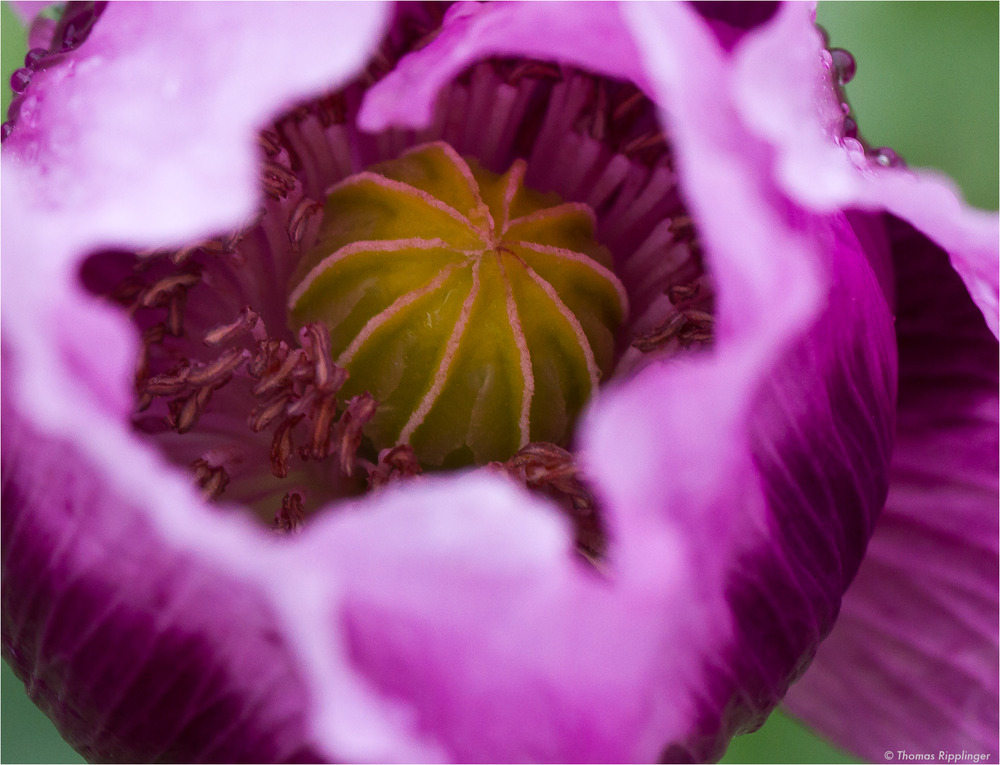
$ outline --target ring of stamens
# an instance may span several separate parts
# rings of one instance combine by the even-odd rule
[[[286,330],[283,293],[321,222],[321,190],[366,166],[396,155],[382,148],[414,142],[412,136],[392,131],[373,142],[352,125],[366,87],[399,56],[393,53],[355,84],[294,110],[261,133],[263,206],[257,219],[245,229],[171,253],[144,253],[129,272],[114,268],[91,279],[93,289],[129,307],[143,339],[137,365],[137,398],[145,408],[134,416],[135,428],[156,442],[172,460],[188,468],[209,499],[235,501],[255,509],[281,532],[299,528],[310,512],[336,498],[417,478],[421,469],[408,446],[395,446],[360,455],[354,446],[370,407],[344,398],[333,407],[328,396],[341,373],[331,357],[318,368],[312,355],[317,341]],[[524,156],[539,188],[555,190],[564,200],[584,202],[595,211],[599,236],[615,256],[614,271],[626,287],[633,311],[611,378],[621,378],[650,363],[712,343],[712,286],[705,274],[696,232],[675,192],[668,143],[649,115],[655,112],[638,89],[623,83],[611,83],[546,63],[494,61],[475,66],[441,95],[440,115],[421,140],[443,139],[495,171]],[[571,451],[551,444],[529,443],[491,468],[553,498],[576,522],[580,550],[598,556],[604,543],[599,510]],[[471,103],[491,103],[504,127],[484,113],[453,120],[454,110]],[[93,259],[95,272],[105,267],[100,258]],[[271,285],[276,301],[260,285]],[[475,137],[493,135],[487,145]],[[415,44],[402,40],[400,52]]]

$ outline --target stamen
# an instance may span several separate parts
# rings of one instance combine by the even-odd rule
[[[322,213],[322,206],[307,197],[303,197],[293,210],[288,223],[288,233],[289,241],[294,248],[298,248],[306,237],[306,233],[311,226],[318,226],[319,220]]]
[[[232,342],[245,333],[251,331],[260,321],[259,315],[247,306],[239,317],[231,323],[219,326],[205,334],[204,340],[205,344],[211,347],[217,347]]]
[[[677,335],[686,323],[686,317],[679,312],[670,316],[654,328],[637,336],[632,342],[631,346],[644,353],[653,351],[661,347],[669,340]]]
[[[287,414],[286,409],[293,396],[290,392],[280,392],[273,398],[256,406],[248,419],[248,425],[253,432],[261,432],[283,414]]]
[[[198,485],[202,488],[205,499],[209,501],[217,499],[224,491],[230,480],[229,476],[224,467],[213,467],[204,459],[200,459],[192,463]]]
[[[178,398],[168,403],[168,410],[167,423],[180,434],[188,433],[199,419],[210,399],[214,390],[212,386],[206,386],[199,389],[187,398]]]
[[[137,307],[150,308],[166,306],[180,293],[184,292],[200,282],[201,276],[197,273],[188,272],[166,276],[151,285],[140,294],[137,301]]]
[[[416,458],[413,448],[408,444],[403,444],[392,448],[381,450],[378,456],[378,464],[368,468],[368,489],[376,490],[399,480],[411,478],[420,474],[422,470]]]
[[[240,349],[233,348],[224,352],[214,361],[207,364],[195,364],[191,366],[186,381],[189,385],[196,386],[212,385],[217,387],[228,382],[233,373],[246,359],[246,353]]]
[[[505,462],[488,464],[488,468],[499,471],[530,489],[542,491],[559,502],[569,513],[577,529],[577,545],[580,552],[590,558],[601,558],[605,543],[592,493],[586,485],[572,453],[551,443],[538,442],[527,445]]]
[[[283,497],[280,508],[276,513],[274,518],[273,527],[280,534],[301,533],[303,529],[305,516],[302,495],[298,492],[288,492]]]
[[[270,464],[272,472],[277,478],[285,478],[288,474],[288,461],[293,452],[292,430],[304,417],[288,417],[276,430],[273,438],[270,457]]]
[[[340,457],[340,470],[344,475],[349,477],[353,475],[357,451],[362,441],[362,430],[373,417],[377,408],[377,404],[371,395],[366,393],[352,398],[337,423],[335,429],[336,450]]]
[[[273,131],[267,130],[262,130],[258,135],[258,143],[269,158],[273,158],[279,154],[282,148],[281,137]]]
[[[261,396],[278,388],[288,385],[294,371],[306,361],[306,352],[298,349],[289,351],[276,370],[269,371],[262,376],[260,383],[254,387],[252,391],[255,396]],[[287,346],[283,346],[282,350],[287,350]]]
[[[309,445],[299,450],[299,455],[305,460],[311,459],[320,461],[331,455],[333,451],[331,444],[333,424],[336,418],[337,408],[337,402],[335,397],[331,395],[318,396],[319,400],[309,415],[314,424]]]
[[[261,178],[264,190],[267,195],[276,200],[286,198],[296,185],[297,179],[293,173],[278,162],[269,160],[264,163],[261,173]]]
[[[145,379],[149,376],[151,347],[162,343],[167,333],[167,328],[164,324],[160,323],[147,328],[142,335],[139,355],[137,361],[135,373],[135,381],[137,386]]]
[[[573,454],[559,445],[572,443],[572,421],[546,411],[553,394],[546,352],[533,356],[528,331],[565,325],[582,349],[594,330],[595,313],[559,297],[557,267],[580,270],[590,249],[575,259],[524,242],[516,230],[587,224],[606,253],[589,271],[614,281],[617,303],[633,310],[625,325],[582,353],[590,387],[686,349],[713,342],[712,283],[705,278],[699,236],[677,193],[669,141],[657,122],[656,109],[637,87],[546,62],[495,60],[472,67],[443,92],[432,125],[416,134],[396,129],[377,135],[360,134],[354,123],[365,89],[439,28],[422,18],[437,11],[415,6],[398,12],[421,17],[395,27],[362,79],[290,111],[259,135],[260,179],[266,198],[252,221],[233,233],[166,252],[142,253],[131,274],[93,282],[128,310],[142,333],[136,364],[136,429],[159,442],[177,464],[187,466],[209,502],[222,495],[255,508],[278,533],[301,532],[308,500],[316,505],[422,475],[413,445],[393,435],[379,443],[375,428],[397,403],[373,385],[394,374],[384,354],[368,353],[379,374],[351,367],[351,339],[332,338],[331,328],[308,314],[287,324],[287,294],[334,250],[310,261],[323,238],[326,190],[337,187],[346,201],[368,189],[349,185],[361,171],[378,174],[403,156],[415,167],[422,146],[437,142],[460,171],[473,197],[489,187],[489,204],[461,206],[464,185],[446,179],[427,203],[423,192],[409,193],[464,237],[437,271],[419,271],[444,240],[403,231],[391,249],[391,277],[404,284],[412,267],[410,291],[387,296],[386,313],[351,319],[370,335],[390,332],[389,318],[434,294],[450,294],[449,310],[465,303],[468,284],[452,290],[465,265],[489,252],[492,297],[502,296],[495,318],[511,325],[517,353],[507,354],[537,390],[514,401],[521,437],[503,452],[472,457],[487,464],[555,502],[574,521],[578,551],[596,561],[607,545],[598,507]],[[520,186],[563,199],[560,215],[511,209]],[[337,268],[383,257],[378,246],[348,239]],[[414,427],[409,434],[441,451],[432,464],[453,467],[451,444],[437,445]],[[357,300],[367,287],[352,291],[339,276],[329,282],[333,301]],[[550,320],[514,302],[533,294],[550,299]],[[476,394],[472,413],[491,432],[495,424],[483,414],[491,396]],[[411,178],[393,178],[369,182],[398,195]],[[562,435],[535,431],[536,408]],[[509,184],[492,187],[491,174],[510,168]],[[407,383],[419,401],[430,390]],[[890,165],[895,159],[886,152],[876,159]],[[114,261],[107,273],[119,274],[120,261]],[[237,457],[213,457],[230,449]]]

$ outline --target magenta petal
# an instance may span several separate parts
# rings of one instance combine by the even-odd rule
[[[892,463],[892,490],[857,580],[847,594],[840,620],[806,676],[788,695],[790,710],[866,758],[882,760],[884,751],[979,753],[998,757],[998,467],[998,346],[956,275],[949,267],[947,255],[905,224],[894,223],[899,302],[900,390],[896,451]]]
[[[267,118],[305,96],[342,82],[363,64],[386,19],[379,4],[194,4],[181,6],[157,3],[111,3],[83,46],[64,56],[62,63],[36,73],[22,103],[14,133],[3,143],[4,176],[40,213],[56,217],[62,236],[73,236],[76,248],[111,242],[141,246],[183,240],[227,229],[252,210],[255,200],[256,159],[252,150],[256,128]]]
[[[710,685],[719,706],[705,706],[705,731],[719,726],[719,709],[727,709],[720,725],[730,730],[762,718],[807,664],[812,647],[832,626],[842,592],[853,577],[885,495],[892,437],[895,379],[894,339],[886,297],[878,278],[887,272],[871,237],[865,252],[843,220],[816,218],[786,202],[772,184],[772,150],[742,133],[741,120],[707,94],[718,92],[726,80],[703,55],[696,70],[685,70],[681,62],[694,59],[691,51],[656,44],[685,20],[669,6],[652,6],[636,13],[634,26],[659,80],[661,102],[667,105],[690,206],[702,225],[722,295],[719,310],[720,350],[746,362],[746,369],[721,367],[713,385],[732,387],[735,397],[749,407],[743,427],[735,416],[728,441],[706,424],[715,413],[707,406],[689,419],[691,429],[705,430],[716,444],[745,441],[758,475],[765,511],[747,531],[747,547],[730,583],[729,598],[736,618],[737,636],[725,664],[718,666]],[[675,394],[685,409],[694,408],[705,385],[691,384]],[[746,488],[735,514],[754,517],[754,494]],[[817,297],[809,288],[822,289],[824,310],[814,319]],[[687,440],[666,442],[660,448],[684,450]],[[723,707],[735,692],[743,703]],[[685,29],[679,39],[692,40],[692,30]]]
[[[345,80],[364,63],[386,20],[386,9],[380,4],[254,4],[206,4],[116,3],[109,6],[84,44],[33,76],[13,132],[3,144],[3,268],[5,333],[22,347],[18,361],[24,398],[41,421],[72,435],[72,415],[80,406],[59,404],[89,397],[119,415],[129,406],[134,337],[123,318],[91,305],[76,282],[77,257],[98,246],[159,246],[186,241],[233,227],[252,211],[257,199],[255,136],[261,122],[299,98]],[[84,385],[58,370],[65,366],[82,374]],[[103,353],[94,354],[95,339],[104,338]]]
[[[390,125],[415,127],[425,125],[431,120],[434,101],[439,89],[472,63],[490,56],[520,56],[559,61],[635,82],[642,88],[648,84],[633,40],[623,20],[621,8],[613,2],[594,2],[570,12],[559,3],[499,3],[486,5],[459,3],[450,9],[441,31],[432,43],[417,54],[412,54],[393,72],[369,91],[359,117],[359,126],[372,131],[382,130]]]
[[[831,61],[825,70],[817,65],[823,45],[814,25],[815,10],[806,3],[790,3],[783,7],[772,24],[756,28],[747,37],[738,54],[735,97],[747,125],[776,148],[776,177],[787,195],[818,211],[851,208],[890,212],[907,221],[949,253],[952,262],[994,334],[998,336],[998,299],[1000,220],[996,214],[978,211],[965,206],[955,185],[937,173],[884,167],[865,155],[857,140],[842,138],[843,114],[837,101],[829,97]]]
[[[305,728],[307,697],[278,629],[274,612],[257,590],[215,564],[167,545],[146,512],[116,491],[105,471],[96,468],[75,447],[38,432],[8,403],[9,386],[4,386],[2,554],[3,595],[2,654],[26,683],[29,696],[51,717],[68,742],[94,761],[259,761],[315,761],[318,757]]]
[[[684,660],[699,646],[715,645],[713,629],[725,616],[712,596],[725,555],[723,544],[707,554],[695,542],[706,535],[705,518],[690,510],[670,518],[636,518],[630,509],[627,525],[645,530],[643,549],[601,574],[573,557],[564,522],[552,509],[492,477],[480,475],[457,480],[438,480],[368,502],[364,512],[337,514],[307,536],[308,561],[337,570],[343,607],[333,628],[340,631],[349,657],[379,698],[380,717],[414,736],[408,757],[422,739],[435,745],[418,756],[463,761],[652,761],[668,740],[684,741],[693,719],[689,697],[701,684],[701,670]],[[352,733],[343,710],[364,707],[341,680],[326,684],[316,731],[330,742],[330,752],[358,756],[359,749],[344,749]],[[329,643],[315,665],[329,664]]]
[[[802,27],[803,13],[787,9],[744,35],[730,56],[701,17],[686,5],[593,5],[575,14],[548,3],[454,7],[444,30],[370,91],[363,118],[368,126],[426,122],[439,86],[477,57],[518,54],[554,58],[639,83],[664,107],[685,200],[697,223],[718,288],[717,346],[689,362],[653,367],[597,399],[580,432],[584,457],[606,508],[611,544],[605,569],[596,571],[573,556],[569,530],[552,507],[490,476],[472,474],[406,485],[314,519],[304,535],[274,544],[233,517],[210,509],[124,425],[134,329],[84,296],[74,276],[84,249],[105,242],[161,245],[228,226],[253,203],[252,130],[294,96],[344,80],[365,57],[382,16],[366,6],[254,6],[111,6],[91,40],[32,87],[20,123],[4,148],[4,249],[23,255],[4,267],[5,370],[15,383],[4,388],[4,574],[21,580],[39,570],[38,587],[4,593],[4,649],[73,741],[96,757],[241,758],[327,757],[340,760],[664,760],[717,757],[731,733],[754,726],[774,706],[831,626],[884,497],[894,409],[894,341],[878,248],[833,205],[795,190],[799,161],[857,191],[840,145],[824,146],[816,163],[797,141],[831,138],[830,95],[814,32],[786,51],[769,45]],[[807,77],[789,84],[792,126],[777,132],[755,90],[733,102],[746,83],[736,61],[775,80],[761,51]],[[974,220],[928,225],[962,253]],[[84,607],[96,614],[93,635],[70,632]],[[803,87],[823,108],[801,110]],[[65,448],[44,427],[77,440]],[[362,28],[339,20],[363,13]],[[163,688],[180,666],[183,679]]]
[[[697,723],[687,739],[671,740],[666,758],[717,756],[728,734],[757,720],[777,702],[817,641],[830,629],[843,589],[854,573],[884,494],[893,409],[894,345],[886,297],[843,217],[819,218],[797,212],[770,185],[770,149],[748,141],[725,95],[726,67],[707,31],[682,5],[630,8],[627,15],[655,81],[650,86],[668,109],[676,153],[691,210],[697,215],[720,289],[718,354],[688,369],[659,368],[601,399],[584,436],[592,472],[611,503],[614,564],[626,566],[656,555],[644,554],[658,527],[692,515],[704,520],[683,535],[693,551],[718,550],[739,539],[747,548],[731,564],[729,584],[720,591],[706,578],[709,627],[725,642],[689,646],[685,661],[695,667],[702,684],[692,689]],[[417,94],[416,106],[404,84],[455,50],[456,68],[497,49],[482,40],[476,19],[461,18],[474,42],[467,47],[441,33],[428,47],[410,56],[367,102],[368,116],[419,124],[434,94]],[[535,42],[535,55],[546,56],[544,42]],[[772,358],[786,356],[775,369]]]

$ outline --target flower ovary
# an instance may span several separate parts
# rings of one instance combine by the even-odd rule
[[[614,361],[616,333],[628,310],[625,290],[611,269],[610,253],[594,239],[595,215],[585,204],[563,202],[555,194],[541,194],[524,186],[525,162],[519,159],[501,176],[459,156],[447,143],[439,142],[413,148],[396,160],[380,163],[329,188],[317,242],[303,256],[289,299],[290,324],[296,329],[314,321],[329,328],[332,359],[351,374],[340,392],[344,398],[369,393],[379,404],[364,432],[374,450],[409,444],[424,467],[452,467],[506,460],[531,442],[568,443],[575,419]]]

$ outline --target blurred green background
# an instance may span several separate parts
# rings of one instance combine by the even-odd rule
[[[1000,89],[998,85],[998,7],[996,2],[897,2],[893,3],[821,2],[817,18],[829,33],[831,45],[849,49],[858,60],[858,73],[846,90],[863,135],[873,145],[890,145],[913,166],[938,168],[956,179],[971,204],[994,210],[998,204],[998,112]],[[4,662],[0,687],[0,761],[5,763],[84,762],[62,741],[49,721],[28,700],[23,686]],[[779,712],[757,733],[735,739],[724,759],[724,763],[860,762],[813,735],[793,719]],[[2,64],[5,83],[26,52],[25,33],[5,2],[2,6]],[[2,108],[6,113],[11,91],[4,87]]]

